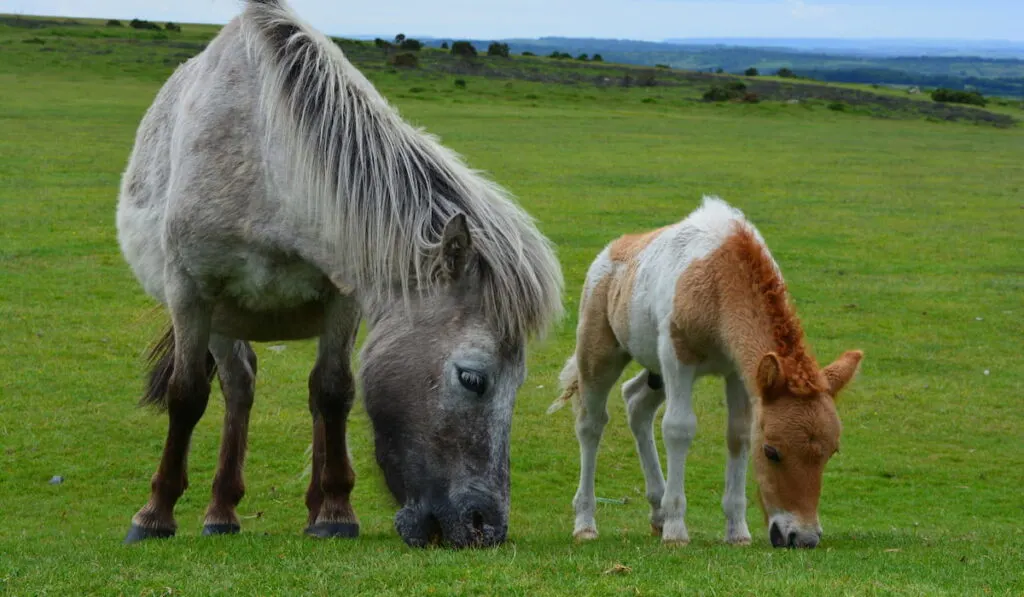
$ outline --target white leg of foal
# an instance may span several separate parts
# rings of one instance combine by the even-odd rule
[[[726,394],[728,410],[727,442],[728,452],[725,479],[725,488],[722,500],[722,506],[726,519],[726,534],[725,539],[726,543],[743,545],[750,544],[751,538],[746,519],[746,476],[751,433],[751,408],[749,395],[738,374],[733,373],[726,378]]]
[[[645,480],[645,495],[651,509],[650,520],[653,534],[661,535],[664,519],[661,508],[661,504],[665,490],[665,482],[661,467],[654,435],[653,423],[657,410],[665,398],[661,377],[647,372],[643,371],[623,385],[623,398],[626,404],[629,425],[635,440],[637,450]]]
[[[666,544],[685,544],[690,541],[685,521],[686,503],[684,482],[685,478],[685,463],[688,451],[696,432],[696,419],[692,406],[691,394],[696,372],[695,367],[685,365],[676,358],[669,334],[664,333],[659,340],[659,357],[662,367],[662,376],[665,387],[667,405],[662,424],[663,436],[667,454],[667,485],[661,506],[664,522],[662,541]]]
[[[577,416],[575,429],[580,449],[580,473],[578,489],[573,500],[575,519],[573,536],[579,540],[595,539],[598,534],[594,517],[596,504],[595,489],[596,457],[604,428],[608,420],[607,405],[608,394],[618,376],[605,375],[612,381],[602,380],[581,382],[581,408]]]

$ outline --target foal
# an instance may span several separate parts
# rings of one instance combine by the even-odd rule
[[[550,413],[573,400],[581,461],[579,485],[574,499],[576,539],[596,539],[594,483],[597,451],[607,418],[607,395],[631,359],[646,369],[623,385],[623,396],[645,479],[652,529],[667,544],[688,544],[684,483],[686,455],[697,429],[690,396],[696,379],[707,374],[724,377],[728,412],[727,439],[728,451],[722,507],[727,521],[725,541],[734,544],[748,544],[751,539],[745,517],[747,456],[753,439],[755,472],[770,540],[774,547],[815,547],[822,536],[817,514],[823,472],[828,459],[838,451],[841,426],[834,399],[855,374],[864,353],[850,350],[822,370],[811,355],[779,270],[758,231],[737,210],[716,197],[705,197],[701,206],[679,223],[643,234],[623,236],[608,245],[590,265],[580,303],[575,354],[567,362],[561,376],[563,394],[549,409]],[[662,427],[667,456],[667,487],[661,468],[653,433],[655,412],[668,399]]]

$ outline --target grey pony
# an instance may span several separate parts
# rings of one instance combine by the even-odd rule
[[[124,256],[144,290],[168,309],[172,325],[151,350],[149,379],[142,402],[168,411],[168,435],[147,503],[134,516],[125,543],[175,535],[174,505],[187,487],[187,457],[192,430],[205,411],[214,375],[219,379],[226,405],[219,459],[203,534],[236,533],[241,527],[235,509],[244,495],[243,467],[258,360],[249,342],[318,338],[318,353],[307,384],[313,424],[313,469],[306,497],[308,535],[357,537],[360,523],[349,499],[355,480],[346,442],[346,422],[357,388],[350,363],[358,326],[365,320],[370,330],[362,350],[360,373],[365,405],[373,425],[376,459],[399,506],[394,527],[407,544],[419,546],[440,542],[456,547],[494,545],[506,540],[509,506],[509,440],[514,399],[526,375],[526,344],[545,333],[562,314],[563,275],[551,244],[507,191],[467,165],[431,135],[408,124],[330,40],[301,19],[281,0],[251,0],[201,53],[176,69],[142,119],[122,182],[117,212],[118,239]]]

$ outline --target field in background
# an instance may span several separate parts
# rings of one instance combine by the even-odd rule
[[[144,503],[164,436],[166,419],[134,408],[141,386],[141,354],[166,319],[140,290],[118,252],[113,221],[117,187],[140,117],[177,61],[168,42],[201,44],[212,30],[186,26],[180,40],[39,35],[0,28],[0,371],[0,591],[12,594],[407,593],[470,594],[1021,594],[1024,553],[1024,411],[1020,347],[1024,332],[1024,268],[1020,256],[1024,216],[1024,129],[871,117],[810,103],[711,104],[694,101],[703,88],[626,88],[400,70],[369,64],[368,75],[411,121],[426,127],[517,194],[558,247],[568,284],[566,321],[530,353],[530,374],[517,403],[513,434],[513,509],[509,544],[488,551],[409,550],[392,530],[393,508],[375,466],[366,414],[357,405],[350,437],[358,477],[354,500],[364,535],[356,541],[317,541],[302,536],[309,428],[305,389],[314,350],[312,341],[257,345],[260,373],[252,418],[242,536],[199,538],[220,432],[219,390],[196,431],[190,461],[191,487],[178,505],[179,537],[129,548],[119,545],[133,512]],[[760,228],[784,271],[815,352],[823,362],[851,347],[866,350],[863,373],[842,398],[843,448],[827,470],[822,504],[823,546],[812,552],[771,550],[750,483],[752,548],[723,546],[724,419],[721,382],[702,381],[695,400],[700,428],[686,469],[691,546],[667,550],[649,536],[642,478],[616,388],[598,467],[598,495],[627,502],[598,505],[599,541],[575,546],[570,539],[578,454],[568,410],[546,417],[562,361],[571,352],[578,294],[588,263],[604,244],[619,234],[677,221],[698,204],[702,193],[716,193],[745,211]]]

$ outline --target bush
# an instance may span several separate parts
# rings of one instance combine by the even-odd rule
[[[588,61],[589,59],[588,55],[585,53],[580,53],[576,58],[576,60],[583,61]]]
[[[935,101],[949,103],[957,103],[981,106],[985,106],[987,102],[983,95],[976,91],[963,91],[944,88],[938,88],[931,93],[931,98]]]
[[[145,20],[133,19],[129,24],[132,28],[136,29],[145,30],[160,30],[159,25]]]
[[[409,52],[402,52],[389,57],[388,62],[392,66],[404,68],[415,68],[419,66],[418,62],[418,58],[416,54]]]
[[[456,79],[454,80],[454,84],[457,88],[464,89],[465,89],[467,84],[465,80],[460,78],[461,79]]]
[[[528,51],[525,51],[520,54],[523,56],[535,56],[536,54],[532,52]]]
[[[469,57],[473,57],[477,56],[477,51],[470,41],[454,41],[451,46],[450,53],[455,56]]]
[[[410,38],[406,38],[397,45],[401,50],[413,52],[417,52],[421,50],[423,46],[422,42],[418,40]]]
[[[123,27],[123,25],[120,20],[115,19],[111,19],[106,22],[106,26],[111,27]]]
[[[394,44],[399,46],[406,40],[406,36],[404,34],[400,33],[395,36],[394,40]]]
[[[164,29],[168,31],[179,32],[181,32],[181,27],[178,25],[172,22],[167,22],[165,25]]]
[[[549,56],[550,58],[557,59],[572,59],[571,55],[567,53],[563,53],[558,51],[553,51]]]
[[[723,86],[719,85],[714,85],[705,92],[701,97],[706,101],[720,102],[737,100],[746,103],[757,103],[761,100],[758,95],[754,93],[746,91],[746,85],[739,81],[732,81]]]
[[[507,58],[509,57],[509,45],[506,43],[492,42],[489,46],[487,52],[487,56],[497,56]]]
[[[778,77],[785,78],[797,78],[795,73],[789,68],[783,67],[778,70],[776,74]]]
[[[744,71],[744,75],[750,77],[755,77],[759,75],[758,69],[754,68],[755,67],[750,67]]]
[[[34,37],[32,38],[23,39],[21,43],[33,44],[37,44],[42,45],[46,43],[45,40],[38,37]]]
[[[449,49],[449,44],[446,42],[442,42],[440,48],[445,50]]]
[[[724,69],[722,67],[718,67],[715,71],[716,74],[722,74],[724,73]]]
[[[846,104],[839,102],[833,102],[827,105],[829,110],[837,111],[841,112],[846,110]]]
[[[664,69],[671,69],[671,66],[666,64],[660,64],[660,63],[655,65],[655,68]]]
[[[603,58],[601,54],[594,54],[591,58],[592,63],[593,62],[603,62]]]

